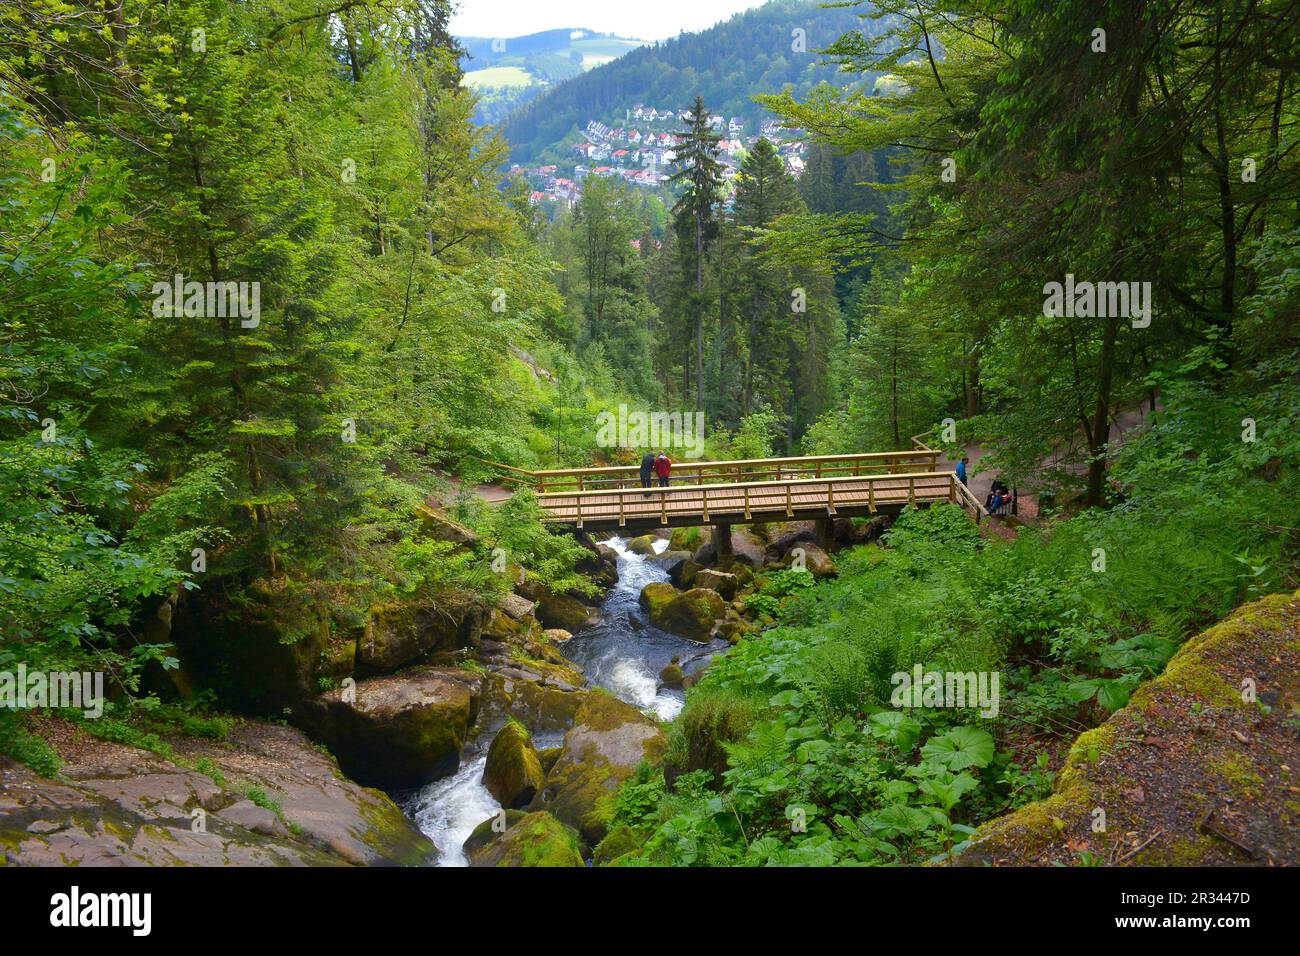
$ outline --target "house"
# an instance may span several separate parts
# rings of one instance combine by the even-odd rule
[[[734,136],[742,132],[744,127],[743,120],[739,117],[732,117],[728,125],[728,132]]]

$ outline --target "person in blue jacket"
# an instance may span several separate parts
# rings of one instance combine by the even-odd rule
[[[968,486],[968,473],[969,457],[962,457],[956,467],[956,474],[959,481],[964,485]]]

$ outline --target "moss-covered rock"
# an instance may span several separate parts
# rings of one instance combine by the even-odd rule
[[[669,579],[674,586],[681,589],[688,589],[693,586],[696,575],[704,566],[693,560],[684,560],[669,567]]]
[[[563,746],[554,746],[556,747],[543,748],[537,751],[540,763],[545,774],[549,774],[563,751]]]
[[[545,775],[527,729],[514,720],[507,722],[498,732],[490,745],[486,760],[483,779],[484,786],[504,808],[521,808],[530,803],[539,788],[543,785]]]
[[[489,842],[470,857],[470,865],[476,867],[517,866],[524,867],[585,867],[577,834],[559,821],[550,813],[542,811],[526,814],[495,839]]]
[[[838,574],[835,563],[822,548],[811,542],[801,542],[794,547],[802,549],[804,567],[817,578],[827,578]],[[792,563],[793,554],[786,554],[786,563]]]
[[[725,615],[726,603],[718,592],[703,588],[696,588],[680,593],[667,582],[652,582],[641,591],[640,602],[647,611],[652,624],[662,630],[702,642],[709,640],[716,622]]]
[[[390,673],[404,666],[422,661],[437,652],[475,646],[484,630],[484,610],[477,602],[469,598],[448,598],[436,605],[393,602],[378,604],[371,608],[369,620],[356,646],[356,672],[363,677]],[[499,611],[493,610],[493,615],[502,616]]]
[[[528,814],[524,811],[517,809],[503,809],[476,826],[462,845],[462,851],[468,860]]]
[[[1219,624],[1188,640],[1170,660],[1162,674],[1136,688],[1127,704],[1102,725],[1078,736],[1055,782],[1053,794],[985,824],[958,863],[966,865],[1071,863],[1083,848],[1104,861],[1132,865],[1293,865],[1300,862],[1300,807],[1294,799],[1300,744],[1284,718],[1300,704],[1300,642],[1294,637],[1300,627],[1300,595],[1272,596],[1245,606]],[[1264,708],[1242,691],[1246,677],[1255,683],[1260,701],[1272,696],[1274,704]],[[1093,831],[1098,809],[1105,811],[1105,831]]]
[[[651,556],[656,554],[654,544],[660,539],[654,534],[646,534],[630,539],[625,546],[628,551],[634,554],[645,556]]]
[[[672,530],[670,539],[669,548],[674,551],[688,551],[693,552],[701,543],[704,537],[703,529],[699,527],[680,527]]]
[[[544,589],[539,592],[535,613],[537,618],[545,628],[559,628],[575,633],[597,622],[598,618],[593,610],[571,595],[554,593]]]
[[[665,752],[665,738],[657,722],[630,705],[606,693],[592,692],[576,716],[574,725],[565,736],[562,753],[547,776],[545,785],[530,805],[531,810],[549,809],[560,821],[577,828],[588,845],[594,846],[604,839],[613,817],[615,791],[631,775],[642,761],[657,763]]]
[[[415,512],[419,522],[417,536],[450,543],[465,547],[473,547],[478,541],[478,536],[471,530],[453,519],[445,513],[426,504],[416,506]]]
[[[739,581],[736,575],[721,571],[706,568],[699,571],[694,580],[693,587],[700,588],[706,588],[717,592],[727,601],[732,600],[737,592],[739,585]]]
[[[672,687],[681,685],[684,680],[685,676],[683,669],[680,665],[677,657],[674,657],[671,663],[665,666],[661,671],[659,675],[659,679],[663,685]]]
[[[417,786],[455,770],[471,724],[477,716],[481,689],[481,675],[460,669],[425,667],[386,677],[360,682],[353,688],[340,688],[321,694],[301,707],[296,717],[306,730],[329,747],[346,773],[364,784],[392,789]]]
[[[631,854],[639,854],[647,834],[624,825],[611,829],[608,834],[593,850],[593,866],[610,866],[618,860]]]

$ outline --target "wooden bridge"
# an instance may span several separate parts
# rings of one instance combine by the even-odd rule
[[[945,501],[959,505],[978,521],[988,512],[952,472],[938,470],[942,453],[913,440],[918,447],[911,451],[828,456],[673,463],[671,487],[641,488],[638,465],[535,471],[499,466],[507,482],[534,490],[548,521],[588,531],[642,532],[662,527],[691,526],[723,527],[754,522],[818,520],[828,533],[833,518],[897,513],[910,504],[920,508]]]

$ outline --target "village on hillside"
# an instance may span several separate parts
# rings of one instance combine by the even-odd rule
[[[627,183],[651,189],[664,187],[676,166],[676,148],[689,114],[687,110],[663,110],[639,105],[626,111],[625,122],[614,126],[591,119],[583,131],[583,140],[570,148],[572,173],[565,177],[569,164],[552,163],[529,167],[512,165],[508,175],[524,177],[532,188],[529,199],[534,205],[549,204],[569,208],[580,198],[583,180],[590,175],[622,178]],[[805,147],[801,130],[783,127],[777,120],[766,120],[747,135],[744,118],[712,115],[709,123],[721,138],[718,144],[724,182],[730,187],[748,150],[762,137],[775,145],[790,174],[797,179],[803,172]]]

